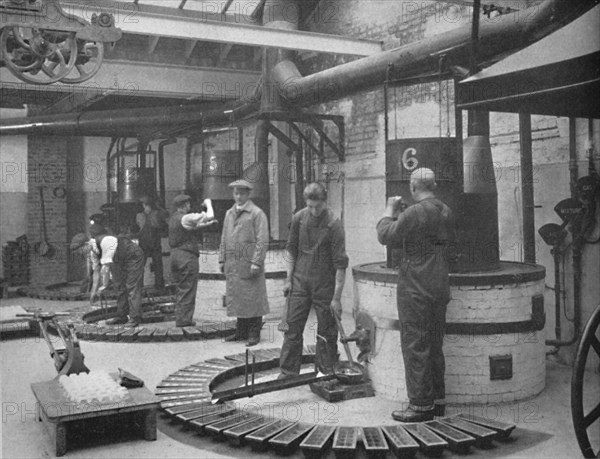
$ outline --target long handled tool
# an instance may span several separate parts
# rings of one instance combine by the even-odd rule
[[[17,314],[17,316],[32,317],[36,319],[40,325],[40,329],[50,351],[50,354],[55,363],[55,367],[59,375],[78,374],[82,372],[90,373],[84,362],[84,357],[81,351],[76,333],[72,324],[67,325],[68,332],[66,334],[55,318],[59,316],[68,316],[69,312],[37,312],[33,313]],[[56,349],[53,345],[47,330],[48,322],[53,322],[56,329],[65,346],[65,349]]]
[[[280,321],[277,327],[278,331],[285,332],[289,330],[289,326],[287,322],[287,318],[289,307],[290,301],[292,296],[293,286],[293,280],[295,268],[295,263],[290,274],[290,288],[287,294],[286,299],[282,312],[282,316]]]
[[[41,225],[42,229],[41,239],[39,245],[36,246],[38,253],[42,256],[48,257],[52,257],[55,253],[54,247],[48,243],[47,230],[46,223],[45,206],[44,197],[43,186],[39,186],[40,199],[41,205],[42,221]]]
[[[350,351],[349,344],[340,319],[336,314],[333,314],[340,334],[340,340],[343,344],[348,361],[347,362],[341,361],[337,362],[334,367],[334,373],[340,381],[346,384],[358,384],[364,381],[364,367],[354,361]]]

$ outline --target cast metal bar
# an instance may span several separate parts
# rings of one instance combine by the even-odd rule
[[[296,377],[259,383],[249,387],[247,386],[221,391],[214,392],[212,396],[212,403],[220,403],[225,401],[248,397],[255,395],[272,392],[276,391],[304,385],[315,382],[332,380],[337,378],[334,374],[318,376],[316,371],[311,373],[300,375]]]

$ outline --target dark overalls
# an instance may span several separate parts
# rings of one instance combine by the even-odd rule
[[[117,236],[117,248],[113,260],[111,271],[118,293],[117,304],[117,313],[120,318],[126,319],[128,314],[132,322],[141,323],[142,317],[141,305],[142,301],[143,276],[144,272],[145,257],[142,249],[136,244],[126,237],[122,236]],[[101,241],[106,235],[95,237],[99,249],[101,252]]]
[[[280,359],[280,373],[292,375],[300,373],[303,343],[303,333],[311,307],[314,307],[318,320],[316,344],[316,364],[319,371],[326,374],[332,373],[334,364],[338,361],[337,338],[337,328],[335,320],[330,310],[330,305],[335,291],[335,278],[337,269],[346,269],[348,265],[348,258],[346,254],[344,233],[339,219],[335,219],[329,210],[324,211],[318,218],[312,217],[306,208],[293,215],[287,247],[287,250],[295,260],[292,282],[292,289],[287,316],[288,329],[285,333]]]
[[[192,323],[194,314],[196,294],[198,285],[199,267],[199,253],[198,244],[202,233],[198,230],[187,230],[182,225],[182,218],[185,214],[181,212],[176,212],[169,221],[169,244],[171,248],[171,271],[172,279],[176,286],[176,326],[184,326]]]
[[[144,252],[146,259],[151,257],[154,270],[155,288],[164,288],[164,279],[162,253],[161,238],[159,225],[160,223],[161,211],[154,209],[148,214],[142,212],[141,215],[144,220],[144,223],[140,230],[139,235],[140,246]]]
[[[401,248],[403,254],[399,269],[397,296],[397,305],[401,331],[401,344],[404,361],[407,392],[410,403],[416,406],[429,407],[434,401],[445,397],[445,386],[444,382],[445,362],[442,348],[446,319],[446,306],[450,299],[448,263],[446,248],[454,233],[452,212],[445,204],[435,198],[429,198],[412,205],[395,220],[386,217],[379,221],[377,228],[379,241],[383,244]]]

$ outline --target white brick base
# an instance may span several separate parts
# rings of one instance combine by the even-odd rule
[[[444,352],[446,359],[446,402],[451,403],[478,403],[511,402],[534,396],[545,388],[545,335],[543,330],[538,332],[509,333],[485,335],[446,335],[444,339]],[[367,368],[375,390],[381,396],[395,400],[407,400],[403,361],[401,352],[400,333],[397,328],[396,283],[354,279],[354,311],[365,311],[377,322],[375,347],[372,351]],[[538,281],[513,284],[480,287],[470,286],[451,287],[452,298],[447,311],[447,322],[462,323],[496,323],[526,321],[531,319],[531,297],[543,293],[544,279]],[[512,355],[512,378],[504,380],[490,380],[490,356]]]

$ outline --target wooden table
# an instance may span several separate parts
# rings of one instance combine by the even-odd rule
[[[38,419],[44,422],[55,442],[56,456],[62,456],[66,453],[68,446],[68,432],[79,422],[110,416],[111,423],[124,423],[124,418],[134,416],[134,420],[145,440],[150,441],[156,440],[156,416],[159,400],[152,392],[145,387],[128,389],[129,396],[126,400],[106,403],[94,402],[77,404],[68,399],[57,378],[50,381],[30,384],[37,401]],[[118,381],[118,373],[111,373],[112,377]]]

